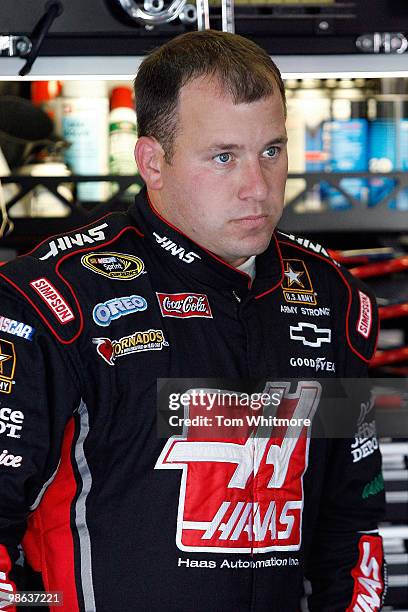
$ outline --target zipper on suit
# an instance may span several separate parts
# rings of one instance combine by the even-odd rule
[[[235,290],[232,290],[232,293],[233,299],[235,303],[235,310],[236,318],[239,319],[240,309],[241,298]]]

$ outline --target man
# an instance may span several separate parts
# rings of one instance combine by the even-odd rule
[[[362,497],[363,487],[381,471],[378,449],[354,461],[354,440],[307,440],[303,435],[297,443],[245,440],[196,442],[188,429],[166,441],[156,437],[156,381],[161,378],[266,379],[271,384],[294,377],[307,382],[317,376],[364,377],[375,346],[377,319],[373,297],[330,259],[322,247],[274,231],[282,212],[287,165],[284,91],[279,71],[264,51],[248,40],[231,34],[208,31],[186,34],[171,41],[145,59],[136,78],[139,136],[135,157],[147,187],[127,213],[114,213],[76,231],[44,242],[31,253],[2,268],[1,407],[3,450],[0,460],[0,565],[4,592],[18,584],[18,544],[22,541],[26,563],[48,591],[62,591],[66,611],[293,611],[299,610],[304,577],[310,582],[309,610],[379,610],[383,591],[382,548],[376,525],[383,512],[383,494]],[[314,383],[300,382],[296,389],[280,384],[284,401],[301,406]]]

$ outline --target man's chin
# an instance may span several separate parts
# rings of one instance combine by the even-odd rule
[[[239,252],[237,251],[233,254],[223,255],[219,255],[220,258],[234,267],[238,267],[251,257],[259,255],[263,253],[268,247],[269,243],[262,246],[254,247],[253,250],[241,249]]]
[[[240,245],[241,257],[250,257],[254,255],[259,255],[263,253],[268,247],[272,238],[272,234],[262,239],[252,240],[243,240]]]

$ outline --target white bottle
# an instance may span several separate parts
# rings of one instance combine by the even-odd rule
[[[288,173],[304,173],[306,164],[305,155],[306,145],[305,124],[302,109],[299,104],[299,100],[294,96],[294,87],[289,87],[286,81],[287,109],[287,120],[286,125],[288,141],[287,149],[288,153]],[[302,179],[288,179],[285,191],[285,203],[291,201],[305,189],[305,181]]]
[[[109,103],[107,96],[106,81],[66,81],[63,86],[62,130],[63,136],[71,145],[66,151],[64,156],[66,162],[74,174],[85,175],[106,175],[108,171],[108,125]],[[103,201],[109,196],[109,183],[105,182],[85,183],[78,183],[77,196],[80,201]]]
[[[109,117],[109,169],[111,174],[116,175],[134,175],[139,174],[134,156],[134,151],[137,138],[137,131],[136,114],[132,94],[130,87],[115,87],[111,93],[111,111]],[[126,192],[135,196],[140,190],[140,185],[135,184]],[[111,187],[116,191],[115,184]]]

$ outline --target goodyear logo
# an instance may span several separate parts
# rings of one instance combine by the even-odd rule
[[[112,340],[108,338],[93,338],[92,340],[96,347],[97,352],[102,359],[108,364],[113,366],[117,358],[131,354],[148,351],[160,351],[168,344],[161,329],[151,329],[143,331],[136,331],[131,335],[123,337],[118,340]]]
[[[11,342],[6,340],[0,339],[0,393],[11,393],[14,376],[16,361],[16,356],[14,344]]]
[[[317,305],[316,294],[313,287],[306,265],[303,260],[295,259],[284,259],[284,278],[281,285],[286,302],[294,303]]]
[[[110,252],[103,252],[101,253],[88,253],[81,258],[82,265],[93,272],[114,280],[119,280],[124,281],[131,280],[145,273],[143,260],[133,255]]]

